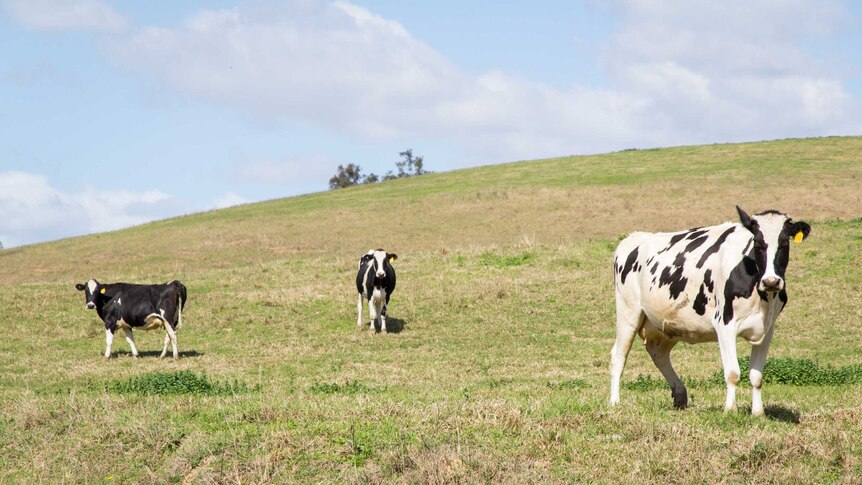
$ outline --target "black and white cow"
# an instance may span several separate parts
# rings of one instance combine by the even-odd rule
[[[85,308],[95,309],[105,325],[106,339],[106,350],[104,356],[107,360],[110,356],[114,333],[118,328],[122,329],[134,357],[139,355],[133,340],[132,329],[150,330],[164,327],[166,333],[163,351],[159,358],[164,358],[167,352],[168,343],[172,343],[174,359],[178,359],[177,332],[182,323],[182,311],[187,298],[187,290],[183,284],[175,280],[167,284],[145,285],[121,283],[103,284],[93,278],[84,284],[76,284],[76,290],[85,292]]]
[[[397,255],[388,253],[382,249],[370,250],[362,256],[359,262],[356,283],[358,293],[357,312],[358,310],[357,327],[362,326],[362,306],[363,298],[368,300],[369,311],[371,320],[368,328],[373,328],[379,316],[381,325],[381,331],[386,333],[386,324],[387,308],[391,296],[396,286],[396,274],[391,262],[397,259]]]
[[[640,334],[651,358],[670,385],[675,407],[687,407],[687,390],[673,369],[669,353],[678,342],[695,343],[718,340],[727,389],[725,410],[735,409],[736,388],[740,375],[735,341],[739,336],[751,343],[750,376],[752,387],[752,414],[762,416],[764,412],[761,392],[763,367],[774,331],[774,323],[788,300],[784,273],[788,265],[791,239],[799,242],[808,237],[811,229],[808,224],[773,210],[750,216],[737,206],[740,221],[670,233],[633,232],[619,244],[615,253],[614,264],[616,308],[616,340],[611,353],[611,382],[610,405],[620,402],[619,388],[625,362],[635,336]]]

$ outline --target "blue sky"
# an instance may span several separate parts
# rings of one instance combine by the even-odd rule
[[[339,163],[354,163],[379,174],[390,169],[406,147],[425,157],[427,167],[436,171],[516,160],[650,147],[813,136],[862,134],[862,10],[857,2],[803,1],[552,1],[519,5],[515,2],[263,1],[172,2],[81,0],[0,0],[0,242],[7,247],[118,228],[174,215],[322,190]]]

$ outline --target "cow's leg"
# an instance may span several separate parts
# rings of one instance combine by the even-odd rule
[[[109,359],[111,354],[111,349],[114,335],[112,329],[106,328],[105,333],[106,331],[106,350],[104,356],[105,359]]]
[[[763,368],[766,360],[769,347],[773,334],[774,326],[770,326],[761,343],[757,345],[753,345],[750,361],[750,380],[752,387],[752,415],[761,416],[765,415],[762,397]]]
[[[378,315],[376,305],[374,300],[370,299],[368,303],[371,321],[369,325],[369,329],[374,330]]]
[[[672,366],[670,358],[670,353],[676,342],[667,339],[659,338],[652,338],[646,342],[646,348],[653,362],[665,378],[671,388],[675,408],[679,409],[683,409],[687,407],[687,389],[679,378]]]
[[[717,331],[718,340],[723,368],[725,380],[727,388],[724,410],[729,411],[736,410],[736,389],[740,376],[740,370],[737,358],[736,344],[737,332],[737,322],[733,321],[725,325],[722,320],[714,324]]]
[[[617,405],[620,401],[620,382],[627,357],[636,334],[643,322],[644,316],[639,306],[630,305],[625,302],[617,295],[616,316],[616,340],[611,352],[610,372],[611,378],[610,405]]]
[[[164,325],[172,344],[173,358],[175,360],[179,358],[178,350],[177,337],[176,333],[173,327],[169,323],[165,322]]]
[[[379,311],[381,322],[381,330],[383,333],[387,333],[386,326],[386,304],[381,301],[382,305],[381,304],[381,308]]]
[[[170,335],[166,332],[164,342],[163,350],[160,356],[159,355],[159,359],[163,359],[166,356],[169,343],[171,342]]]
[[[357,321],[357,327],[361,327],[362,323],[361,312],[362,314],[362,306],[363,296],[360,292],[358,295],[357,306],[357,314],[358,312]]]
[[[134,343],[132,330],[129,328],[123,327],[123,330],[126,340],[130,346],[133,357],[137,358],[139,355],[138,351]]]

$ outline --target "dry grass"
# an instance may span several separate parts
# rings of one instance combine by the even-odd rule
[[[824,387],[765,386],[768,420],[757,420],[744,413],[750,396],[740,390],[740,413],[722,414],[723,388],[690,388],[691,409],[674,412],[669,391],[624,391],[622,407],[607,408],[607,363],[613,336],[613,304],[609,262],[619,234],[635,229],[664,230],[729,220],[736,202],[753,211],[776,206],[812,223],[815,232],[805,244],[794,247],[789,274],[791,301],[779,324],[771,355],[811,359],[836,366],[861,363],[862,309],[862,210],[858,187],[862,138],[844,138],[642,151],[481,168],[242,207],[159,222],[132,229],[0,252],[0,400],[0,481],[149,482],[554,483],[656,480],[675,482],[856,482],[861,474],[862,386]],[[177,362],[156,360],[163,336],[152,333],[135,336],[144,358],[132,360],[121,338],[114,345],[121,355],[104,363],[102,329],[71,284],[93,276],[106,280],[165,281],[179,276],[189,288],[190,300],[179,337],[184,357]],[[357,254],[381,245],[398,253],[399,282],[390,313],[401,332],[385,335],[355,330],[354,267]],[[230,396],[143,396],[106,392],[105,383],[155,371],[201,371],[219,381],[239,380],[261,391]],[[706,379],[719,368],[717,346],[680,346],[673,356],[683,378]],[[643,350],[633,349],[624,379],[659,375]],[[387,207],[386,235],[364,232],[362,214],[378,205]]]

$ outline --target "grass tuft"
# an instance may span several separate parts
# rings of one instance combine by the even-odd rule
[[[375,392],[375,388],[363,384],[355,380],[347,380],[344,384],[332,383],[314,383],[310,388],[312,392],[323,394],[341,394],[348,395],[365,394]]]
[[[205,374],[198,375],[188,370],[181,371],[158,372],[141,375],[109,383],[107,387],[109,391],[121,394],[164,395],[179,395],[183,394],[200,395],[230,395],[258,391],[260,386],[249,387],[247,384],[236,381],[223,383],[211,381]]]
[[[479,256],[479,261],[482,265],[500,268],[519,266],[531,263],[535,259],[535,254],[532,252],[525,252],[519,255],[507,256],[502,256],[496,255],[490,252],[484,252]]]

